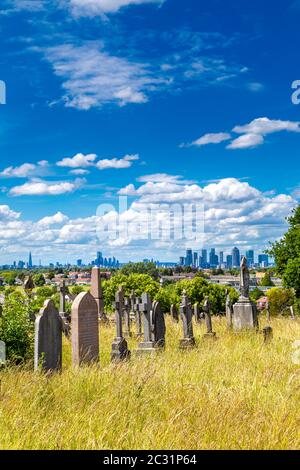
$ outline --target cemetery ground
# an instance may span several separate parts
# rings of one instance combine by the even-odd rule
[[[9,367],[0,369],[0,449],[93,449],[126,450],[145,449],[149,450],[224,449],[300,449],[300,367],[292,359],[294,340],[300,340],[300,321],[287,318],[271,319],[274,337],[270,344],[264,344],[262,334],[251,332],[235,333],[226,329],[226,319],[214,317],[213,321],[218,340],[204,339],[205,325],[194,325],[194,332],[197,342],[197,348],[187,351],[180,351],[178,347],[182,334],[182,323],[174,324],[168,316],[167,322],[166,349],[154,356],[136,357],[133,352],[137,348],[138,340],[131,338],[127,340],[132,353],[131,360],[120,364],[110,364],[111,343],[115,335],[115,325],[100,325],[100,364],[78,368],[71,367],[71,346],[69,341],[64,337],[63,372],[49,377],[32,371],[32,364],[20,367]],[[260,328],[266,327],[266,321],[261,317]]]

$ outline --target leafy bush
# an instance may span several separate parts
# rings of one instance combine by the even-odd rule
[[[126,275],[118,273],[109,280],[102,283],[103,291],[104,303],[106,311],[112,311],[112,304],[115,300],[115,295],[119,287],[123,286],[125,291],[125,295],[129,296],[132,290],[134,290],[136,296],[141,296],[143,292],[147,292],[150,295],[151,299],[154,299],[160,288],[159,283],[153,280],[151,276],[146,274],[134,274]]]
[[[17,291],[6,297],[2,316],[0,319],[0,339],[6,343],[7,359],[13,362],[18,363],[29,359],[33,357],[34,324],[29,320],[29,313],[28,300],[26,296]]]
[[[274,287],[267,292],[268,301],[270,306],[270,311],[271,315],[286,314],[290,314],[289,307],[295,303],[295,297],[293,289],[286,289],[278,288]]]

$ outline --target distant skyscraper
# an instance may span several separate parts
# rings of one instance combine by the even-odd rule
[[[182,266],[184,266],[185,262],[185,258],[184,257],[180,257],[179,261],[179,265]]]
[[[215,252],[215,248],[212,248],[209,255],[209,261],[210,267],[217,267],[219,262],[218,256],[217,256]]]
[[[269,258],[267,254],[260,254],[258,257],[258,262],[261,267],[268,267],[269,265]]]
[[[33,265],[32,259],[32,255],[30,251],[29,255],[28,268],[31,269],[32,269]]]
[[[248,266],[250,267],[254,265],[254,250],[248,250],[246,253],[247,263],[248,261]]]
[[[220,265],[223,265],[224,263],[224,252],[222,251],[220,251],[219,256],[219,261]]]
[[[238,248],[236,247],[234,247],[232,251],[232,266],[235,267],[239,267],[240,265],[240,252]]]
[[[233,268],[232,267],[232,255],[227,255],[226,260],[226,267],[229,269]]]
[[[203,266],[204,265],[208,264],[207,263],[208,258],[207,257],[207,251],[206,249],[202,249],[201,255],[202,259]]]
[[[199,253],[195,252],[193,254],[193,263],[194,267],[198,267],[198,254]]]
[[[77,261],[77,267],[81,267],[82,265],[82,261],[83,260],[79,259]]]
[[[193,253],[191,249],[188,249],[186,252],[186,266],[192,266],[193,264]]]

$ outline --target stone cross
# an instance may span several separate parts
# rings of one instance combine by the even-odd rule
[[[100,321],[107,322],[108,320],[105,314],[104,309],[103,295],[102,291],[101,278],[101,272],[99,267],[94,267],[92,268],[91,279],[91,287],[90,292],[91,294],[94,298],[97,304],[98,313],[98,317]]]
[[[227,329],[231,329],[233,325],[233,308],[229,293],[227,293],[226,300],[226,313]]]
[[[130,300],[127,298],[125,298],[124,301],[124,311],[125,332],[125,337],[131,337],[131,327],[130,312],[131,308],[130,307]]]
[[[6,346],[5,342],[1,341],[0,342],[0,366],[5,365],[6,361]]]
[[[126,341],[123,337],[122,330],[122,319],[124,307],[124,292],[122,287],[120,287],[116,294],[115,299],[115,308],[116,330],[116,336],[112,344],[111,359],[112,362],[116,362],[130,358],[130,351],[128,350],[128,346]]]
[[[176,305],[174,304],[172,304],[170,310],[172,320],[177,323],[179,322],[179,313]]]
[[[142,313],[143,317],[144,331],[144,341],[139,344],[137,352],[140,354],[145,353],[156,352],[155,345],[155,341],[152,332],[153,331],[152,326],[152,303],[149,294],[143,292],[142,296],[141,301],[139,308]]]
[[[152,325],[155,344],[156,347],[160,348],[164,348],[165,346],[165,339],[166,329],[164,315],[161,309],[160,303],[156,301],[153,303],[152,314]]]
[[[66,283],[64,279],[60,284],[59,288],[60,298],[60,310],[59,312],[61,317],[64,318],[66,317],[66,295],[68,292],[68,288],[66,287]]]
[[[205,316],[206,327],[207,331],[204,337],[215,337],[216,335],[212,328],[212,322],[210,310],[211,310],[211,304],[207,295],[205,298],[203,307]]]
[[[60,371],[62,367],[62,333],[63,329],[62,320],[52,300],[46,300],[42,309],[36,319],[35,324],[35,334],[34,357],[34,367],[36,371],[41,368],[44,372]]]
[[[136,298],[135,302],[136,320],[136,335],[137,337],[141,337],[143,335],[142,328],[141,308],[142,300],[138,298]]]
[[[183,338],[180,342],[180,349],[186,349],[195,346],[195,339],[193,334],[192,315],[192,309],[191,304],[185,291],[183,291],[181,303],[180,308],[180,314],[183,324]]]
[[[75,299],[72,305],[71,319],[72,329],[71,333],[72,339],[72,353],[73,365],[78,366],[93,363],[99,361],[99,335],[98,312],[98,306],[96,301],[90,293],[86,292],[81,292]]]
[[[194,307],[194,312],[195,322],[200,324],[201,322],[201,313],[200,308],[198,303],[195,303],[193,309]]]

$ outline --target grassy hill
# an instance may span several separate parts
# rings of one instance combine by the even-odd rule
[[[300,339],[300,322],[287,319],[273,319],[274,339],[269,345],[264,345],[262,335],[253,333],[236,334],[227,332],[224,319],[214,319],[214,328],[218,336],[218,341],[200,339],[205,332],[205,327],[194,326],[194,332],[198,342],[198,348],[189,352],[179,352],[178,345],[182,332],[181,325],[174,325],[168,318],[166,351],[154,357],[140,358],[133,356],[129,363],[112,366],[109,361],[111,342],[114,336],[114,327],[102,326],[100,335],[101,359],[99,366],[75,369],[70,366],[71,352],[69,341],[64,340],[64,356],[63,373],[49,379],[42,375],[34,373],[31,368],[9,368],[0,370],[0,449],[229,449],[300,449],[300,365],[294,364],[292,358],[293,342]],[[132,350],[138,345],[132,338],[129,342]]]

